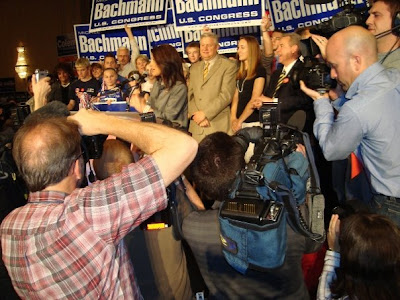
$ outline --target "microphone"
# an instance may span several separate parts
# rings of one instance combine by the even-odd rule
[[[376,39],[378,39],[388,35],[392,33],[396,35],[395,30],[400,29],[400,25],[398,25],[390,29],[380,33],[376,35],[375,36]]]
[[[148,75],[147,71],[143,72],[143,74],[138,73],[137,71],[134,73],[127,79],[116,85],[119,87],[122,87],[130,82],[135,81],[136,81],[136,86],[137,86],[143,82],[146,78]]]

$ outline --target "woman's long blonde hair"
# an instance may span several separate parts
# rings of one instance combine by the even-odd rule
[[[257,67],[260,63],[261,57],[260,46],[256,38],[252,36],[243,36],[238,40],[245,40],[247,43],[248,47],[247,70],[245,68],[245,62],[240,60],[240,64],[239,69],[237,73],[236,79],[250,79],[256,76],[256,69]],[[237,57],[238,59],[238,54]]]

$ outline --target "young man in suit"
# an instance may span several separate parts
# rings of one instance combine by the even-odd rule
[[[192,65],[190,69],[190,80],[188,94],[189,103],[188,104],[188,112],[190,120],[189,130],[192,134],[193,138],[199,142],[207,135],[217,131],[230,132],[230,104],[232,100],[235,89],[235,79],[237,68],[235,63],[217,53],[219,47],[218,42],[218,37],[209,31],[202,34],[200,41],[200,52],[202,60]]]

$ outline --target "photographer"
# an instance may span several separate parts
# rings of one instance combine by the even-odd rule
[[[183,233],[194,254],[205,282],[209,290],[209,299],[309,299],[308,293],[304,283],[301,265],[302,256],[306,249],[306,238],[294,232],[290,226],[286,226],[287,230],[287,240],[286,257],[282,266],[277,268],[260,271],[248,269],[245,275],[235,271],[225,259],[222,250],[220,222],[218,217],[221,201],[225,200],[239,172],[245,165],[244,156],[246,149],[237,141],[237,137],[233,137],[221,132],[216,132],[205,137],[200,143],[197,155],[190,168],[194,183],[204,197],[215,201],[211,208],[204,211],[196,210],[190,213],[183,221]],[[304,155],[298,155],[304,160]],[[250,249],[253,245],[247,245]]]
[[[1,238],[4,262],[17,292],[22,298],[33,299],[67,298],[72,299],[116,298],[137,299],[141,298],[134,276],[134,272],[122,243],[123,237],[135,227],[157,211],[165,208],[167,203],[165,187],[180,175],[193,158],[197,148],[196,142],[184,133],[156,124],[144,123],[121,119],[100,113],[83,109],[71,117],[56,117],[44,118],[40,115],[31,116],[17,133],[14,142],[13,155],[17,165],[30,190],[28,204],[10,213],[1,224]],[[103,181],[99,181],[83,189],[76,189],[83,177],[82,171],[83,163],[80,132],[85,135],[108,134],[117,136],[136,145],[149,155],[137,163],[128,165],[122,172]]]
[[[351,26],[334,34],[329,40],[327,46],[327,60],[331,66],[331,77],[336,79],[341,89],[346,92],[345,97],[349,100],[342,106],[336,119],[327,93],[322,95],[316,91],[309,89],[301,81],[301,89],[314,100],[314,108],[316,115],[316,120],[314,124],[314,133],[317,138],[327,160],[338,160],[347,158],[353,151],[364,167],[374,196],[368,202],[374,212],[384,214],[400,225],[399,209],[400,195],[400,156],[397,129],[400,125],[399,115],[400,111],[400,72],[395,69],[386,69],[377,61],[376,38],[364,28],[357,26]],[[334,100],[337,94],[330,91],[329,95]]]

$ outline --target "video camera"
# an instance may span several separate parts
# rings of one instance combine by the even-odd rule
[[[227,217],[260,225],[272,223],[277,221],[283,208],[283,204],[271,199],[271,201],[263,201],[262,197],[255,187],[265,185],[263,172],[266,164],[286,157],[295,151],[298,143],[303,144],[302,134],[296,127],[279,123],[279,109],[277,104],[273,103],[265,103],[260,109],[259,116],[261,127],[246,128],[239,131],[235,138],[246,150],[250,141],[255,143],[254,153],[247,165],[238,175],[232,188],[230,198],[224,202],[221,212],[221,217]]]
[[[312,56],[305,56],[304,59],[304,64],[300,67],[294,69],[292,73],[292,81],[293,87],[299,89],[300,87],[300,80],[304,81],[307,87],[317,91],[321,94],[323,94],[327,92],[331,89],[336,87],[337,83],[330,75],[330,70],[329,66],[325,63],[320,61]]]
[[[321,54],[319,48],[311,38],[302,40],[303,48],[302,55],[304,58],[304,65],[293,70],[292,81],[295,88],[300,88],[300,80],[304,81],[306,86],[323,94],[336,87],[337,84],[335,80],[330,77],[330,69],[326,63],[322,62],[316,58],[316,55]],[[338,31],[351,25],[356,25],[365,26],[365,23],[368,16],[368,9],[366,8],[356,9],[351,0],[338,0],[339,6],[343,8],[343,10],[336,14],[329,20],[316,25],[311,29],[311,33],[322,35],[328,38]],[[322,0],[306,0],[305,4],[325,4],[332,1]]]
[[[318,34],[327,37],[331,36],[338,31],[352,25],[356,25],[365,26],[365,23],[368,17],[368,8],[366,7],[361,8],[357,9],[353,3],[353,0],[338,0],[338,5],[344,9],[335,15],[329,20],[316,25],[314,29],[311,30],[312,33]],[[308,4],[319,4],[323,3],[332,2],[333,0],[328,1],[326,0],[306,0],[305,3]]]
[[[244,168],[238,172],[229,192],[229,196],[223,201],[219,214],[223,254],[228,263],[244,275],[249,268],[262,271],[279,267],[284,263],[287,237],[286,224],[289,224],[294,231],[314,241],[312,248],[316,251],[325,239],[323,217],[324,199],[321,194],[312,194],[314,186],[319,192],[319,183],[314,185],[313,178],[318,177],[312,155],[311,146],[307,134],[290,125],[279,124],[279,106],[275,104],[266,104],[260,110],[260,121],[263,127],[254,127],[241,129],[236,136],[238,143],[244,146],[250,142],[255,142],[254,154]],[[305,155],[296,150],[299,143],[304,144],[307,150]],[[311,219],[314,214],[317,218]],[[241,242],[246,239],[245,245]]]

